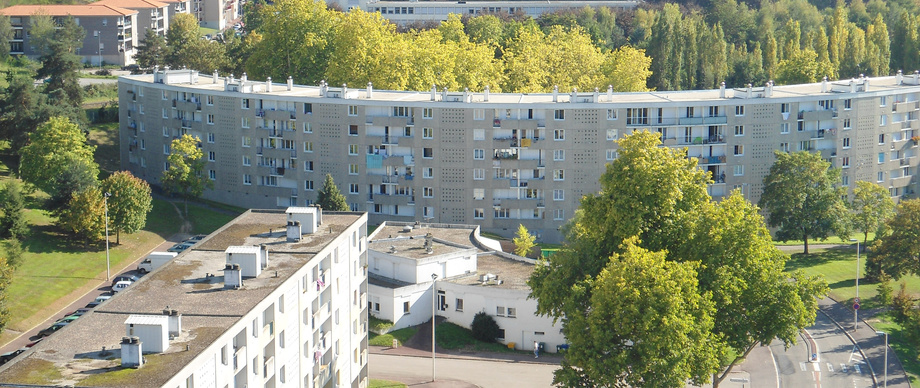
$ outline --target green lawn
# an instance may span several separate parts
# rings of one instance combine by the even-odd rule
[[[856,294],[855,276],[856,272],[856,250],[852,248],[836,248],[832,249],[814,249],[810,255],[798,254],[793,254],[787,263],[786,270],[801,269],[811,275],[823,275],[830,287],[829,295],[836,300],[846,305],[851,305]],[[887,314],[880,314],[870,321],[876,329],[891,332],[890,340],[891,346],[897,353],[905,368],[908,372],[913,384],[920,382],[920,361],[917,349],[912,347],[907,344],[900,326],[891,321]],[[883,307],[876,297],[878,284],[869,282],[864,279],[860,279],[859,293],[861,301],[861,308],[867,310]],[[897,282],[891,282],[896,293],[901,282],[905,283],[909,292],[913,294],[915,298],[920,295],[920,277],[914,276],[909,276],[901,279]],[[862,254],[860,265],[860,275],[864,278],[865,260],[865,253]]]
[[[832,236],[824,240],[809,239],[809,246],[813,245],[828,244],[856,244],[848,240],[851,239],[857,239],[861,245],[863,242],[863,237],[862,233],[855,233],[845,240],[836,236]],[[774,241],[774,245],[785,246],[803,245],[802,240],[790,240],[785,242],[779,241]],[[868,233],[868,242],[871,244],[875,237],[875,233]]]
[[[381,335],[371,332],[369,334],[369,345],[376,346],[384,346],[388,347],[392,346],[393,339],[397,339],[399,346],[400,346],[414,336],[418,332],[418,327],[414,326],[411,327],[400,329]]]
[[[406,388],[407,385],[399,382],[393,381],[384,380],[376,379],[369,379],[369,388]]]
[[[389,321],[380,319],[373,316],[374,315],[369,315],[369,330],[376,333],[387,332],[393,325],[393,323]]]
[[[474,338],[470,330],[449,322],[443,322],[437,326],[436,331],[437,345],[444,349],[458,349],[488,352],[500,352],[509,353],[507,352],[530,353],[526,351],[520,351],[508,348],[508,346],[500,343],[489,343],[480,341]]]

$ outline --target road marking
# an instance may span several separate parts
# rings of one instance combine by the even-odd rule
[[[834,372],[834,368],[832,363],[827,363],[827,367],[828,371],[832,373]]]
[[[800,362],[800,367],[802,372],[808,371],[807,370],[805,362]]]
[[[854,363],[853,368],[858,374],[862,374],[862,371],[859,365]]]
[[[847,373],[848,371],[847,365],[842,363],[840,365],[842,373]]]
[[[814,371],[819,372],[820,370],[820,364],[818,363],[814,363],[813,366]]]

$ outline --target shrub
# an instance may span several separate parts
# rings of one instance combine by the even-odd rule
[[[500,329],[493,317],[483,312],[479,312],[474,317],[471,327],[473,337],[480,341],[487,342],[495,342],[495,339],[500,335]]]
[[[893,286],[892,288],[890,277],[883,273],[882,273],[880,281],[878,285],[878,294],[879,302],[883,305],[891,305],[893,302]]]
[[[906,284],[902,282],[898,293],[894,296],[892,306],[893,319],[897,324],[905,325],[908,321],[913,308],[913,301],[911,296],[906,289]]]

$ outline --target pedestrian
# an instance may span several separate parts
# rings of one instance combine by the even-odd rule
[[[534,350],[535,358],[539,358],[539,342],[535,341],[534,344]]]

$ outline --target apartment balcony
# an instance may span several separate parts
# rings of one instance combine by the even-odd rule
[[[505,208],[516,209],[526,209],[541,208],[545,207],[543,198],[504,198],[500,200],[501,206]]]
[[[375,193],[373,196],[373,201],[375,204],[388,205],[411,205],[415,203],[415,195],[395,195]]]
[[[367,124],[375,126],[390,127],[390,129],[403,127],[410,126],[409,117],[403,116],[377,116],[373,117],[367,117]]]
[[[280,167],[268,165],[260,164],[258,166],[262,168],[267,168],[269,176],[283,177],[285,173],[286,172],[291,170],[284,167]]]
[[[234,373],[238,372],[241,368],[247,366],[246,353],[246,346],[240,346],[235,348],[233,359],[233,369]]]
[[[727,116],[714,116],[712,117],[687,117],[678,119],[678,125],[722,125],[727,124]]]
[[[263,371],[263,378],[265,382],[274,376],[274,356],[269,356],[271,357],[264,358]]]
[[[181,128],[187,130],[192,128],[192,123],[196,122],[195,121],[186,119],[180,119],[181,123]]]
[[[689,158],[698,158],[698,165],[717,165],[726,163],[726,156],[722,155],[723,156],[693,156]]]
[[[702,136],[698,136],[690,138],[684,137],[678,139],[678,145],[697,145],[720,144],[726,144],[725,136],[720,134],[713,134],[715,135]]]
[[[506,129],[536,130],[538,127],[538,120],[530,119],[501,119],[499,123],[499,128]],[[496,128],[494,124],[496,124],[493,121],[493,128]]]
[[[514,166],[520,169],[534,169],[545,168],[545,160],[541,158],[535,159],[518,159]]]
[[[892,112],[905,112],[914,111],[920,109],[920,101],[911,101],[907,102],[895,102],[892,106]]]
[[[813,121],[830,120],[834,118],[836,114],[836,110],[826,109],[820,109],[822,110],[808,111],[800,111],[798,115],[798,120]]]
[[[133,35],[131,34],[119,34],[117,37],[120,42],[131,41],[133,37]]]
[[[416,137],[414,136],[411,136],[407,137],[398,137],[396,140],[398,146],[407,147],[415,147],[417,143],[416,141]]]
[[[909,166],[913,164],[913,161],[914,157],[903,157],[905,158],[901,158],[899,163],[901,167],[902,166]]]
[[[396,146],[399,144],[398,138],[400,137],[393,135],[383,135],[381,141],[381,145],[385,145]]]
[[[527,188],[528,186],[528,181],[523,179],[518,179],[514,178],[509,180],[510,184],[510,188]]]
[[[814,140],[824,139],[825,137],[825,133],[826,131],[822,129],[818,129],[820,130],[814,131],[811,135],[811,139]]]
[[[200,101],[187,100],[173,100],[173,107],[180,110],[189,111],[201,111],[201,105]]]
[[[269,110],[261,110],[256,114],[261,117],[264,117],[268,120],[282,120],[280,121],[295,120],[296,118],[296,113],[292,111],[268,109]]]
[[[283,132],[282,130],[278,128],[258,127],[258,129],[259,129],[267,131],[269,138],[274,138],[278,139],[283,138]]]

